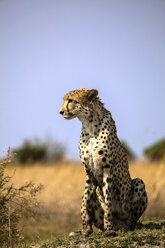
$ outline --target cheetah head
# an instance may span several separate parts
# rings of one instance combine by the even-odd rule
[[[98,93],[99,92],[95,89],[90,90],[86,89],[77,89],[79,90],[72,91],[65,95],[64,98],[64,102],[60,110],[60,114],[62,114],[64,118],[68,120],[78,117],[79,119],[86,118],[93,112],[94,105],[93,103],[95,98],[96,100]]]

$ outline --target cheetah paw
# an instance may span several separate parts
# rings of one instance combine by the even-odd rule
[[[90,229],[91,230],[82,230],[82,232],[81,232],[83,236],[83,237],[87,237],[94,231]]]
[[[117,236],[117,233],[115,231],[111,230],[107,230],[104,232],[104,236],[107,237],[113,237]]]
[[[81,234],[81,231],[74,231],[76,232],[71,232],[70,231],[69,236],[73,236]]]

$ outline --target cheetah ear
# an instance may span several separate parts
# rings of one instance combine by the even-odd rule
[[[91,90],[90,89],[87,96],[90,101],[92,101],[96,96],[97,98],[98,92],[98,90],[94,89]]]

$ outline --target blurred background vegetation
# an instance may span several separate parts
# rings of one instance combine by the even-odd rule
[[[42,141],[38,139],[35,139],[31,141],[29,140],[25,140],[21,146],[17,148],[13,149],[13,153],[15,153],[15,161],[20,163],[23,164],[29,163],[33,164],[36,162],[50,163],[55,162],[59,162],[65,159],[66,151],[66,147],[59,142],[50,140],[43,142]]]
[[[164,161],[165,161],[165,139],[161,139],[161,140],[150,146],[145,149],[144,152],[145,157],[151,162]]]

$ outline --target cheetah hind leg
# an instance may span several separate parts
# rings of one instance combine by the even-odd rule
[[[133,196],[132,200],[131,213],[132,227],[136,224],[138,220],[144,212],[145,211],[147,207],[148,201],[147,193],[145,189],[145,185],[143,181],[141,179],[137,178],[133,179],[132,182]]]
[[[144,182],[140,179],[138,178],[134,178],[136,179],[132,179],[132,191],[130,215],[128,219],[122,221],[122,227],[119,229],[122,231],[126,231],[133,230],[136,228],[137,222],[141,216],[144,212],[147,206],[148,200]]]

